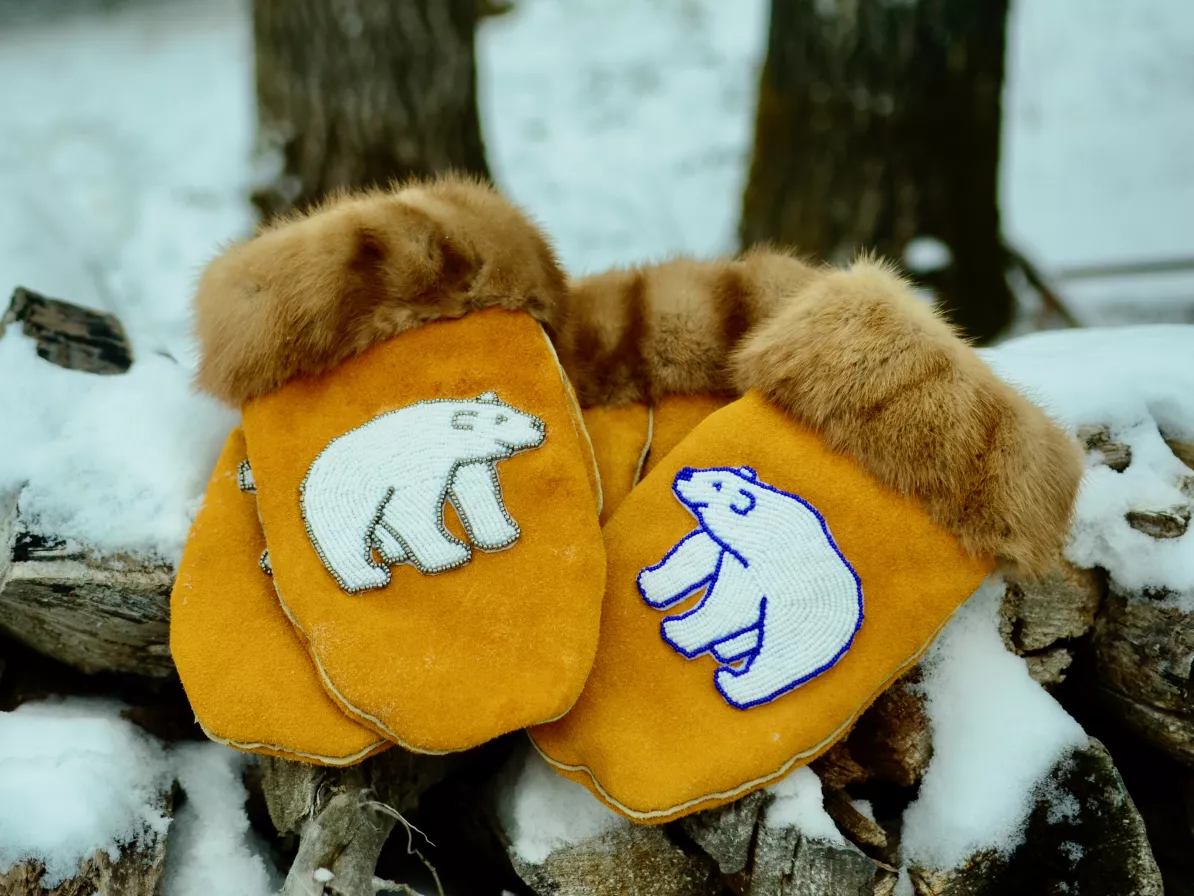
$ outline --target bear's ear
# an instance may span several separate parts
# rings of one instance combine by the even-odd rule
[[[477,399],[478,402],[491,403],[495,404],[500,403],[500,400],[495,392],[491,391],[486,391],[479,395]]]
[[[748,466],[742,466],[738,468],[738,474],[742,477],[752,481],[757,481],[758,477],[757,472],[752,468]]]

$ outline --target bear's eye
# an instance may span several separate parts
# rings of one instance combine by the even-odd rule
[[[714,481],[712,484],[715,491],[720,492],[722,488],[723,484],[721,481]]]
[[[503,414],[498,414],[496,417],[496,424],[502,424],[507,422],[507,416]]]

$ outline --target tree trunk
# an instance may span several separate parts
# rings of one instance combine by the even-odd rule
[[[258,190],[253,199],[266,217],[305,206],[336,189],[370,186],[451,169],[489,176],[477,107],[474,41],[478,10],[477,0],[254,0],[254,26],[260,150],[267,155],[280,153],[284,167],[273,182]]]
[[[773,0],[768,53],[760,83],[754,153],[739,232],[744,247],[760,241],[778,242],[832,261],[848,260],[858,250],[873,249],[897,259],[913,237],[932,237],[947,245],[953,258],[941,269],[917,277],[937,293],[947,313],[969,336],[989,340],[1012,320],[1013,300],[1005,278],[997,195],[1007,0]]]

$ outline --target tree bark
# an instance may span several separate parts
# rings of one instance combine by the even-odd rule
[[[770,240],[839,263],[868,248],[898,259],[915,236],[937,238],[949,248],[953,259],[944,269],[917,278],[936,291],[946,312],[969,336],[989,340],[1011,321],[1014,305],[1006,280],[997,197],[1007,0],[773,0],[768,51],[760,83],[754,153],[739,232],[743,246]]]
[[[385,185],[392,180],[454,170],[489,176],[477,107],[474,37],[478,13],[478,0],[254,0],[254,26],[260,150],[266,154],[280,152],[284,168],[270,185],[258,190],[253,198],[266,217],[308,205],[335,189]]]

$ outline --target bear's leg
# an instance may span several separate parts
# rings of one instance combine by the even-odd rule
[[[740,660],[757,651],[759,644],[759,629],[752,628],[738,635],[713,645],[710,651],[719,662],[727,664]]]
[[[323,489],[309,488],[304,492],[302,500],[303,515],[310,539],[325,567],[344,591],[354,593],[384,587],[391,581],[388,567],[376,565],[372,556],[372,523],[369,507],[382,508],[389,499],[389,493],[353,492],[348,489],[352,500],[317,500],[327,494]]]
[[[503,502],[499,481],[493,462],[479,462],[459,465],[454,473],[449,492],[449,499],[464,524],[474,546],[487,551],[496,551],[512,545],[520,535],[519,527],[510,516]]]
[[[376,566],[362,555],[366,552],[359,550],[344,551],[334,563],[326,562],[326,566],[344,590],[350,593],[356,593],[367,590],[386,587],[391,579],[389,568]]]
[[[763,595],[755,576],[735,557],[727,552],[723,556],[716,577],[698,606],[683,615],[665,618],[661,627],[664,639],[679,652],[690,657],[706,651],[714,644],[731,639],[759,623]]]
[[[405,547],[387,527],[383,521],[379,520],[374,528],[371,540],[385,564],[392,565],[404,562],[408,557]]]
[[[792,689],[816,673],[810,664],[797,638],[798,628],[792,624],[795,620],[783,618],[784,608],[778,605],[773,608],[765,606],[758,651],[745,669],[738,671],[726,668],[719,669],[715,676],[716,686],[729,703],[740,708],[746,708],[766,702]]]
[[[677,544],[658,564],[643,569],[639,574],[637,583],[641,595],[650,606],[657,608],[665,608],[691,594],[710,580],[716,570],[723,549],[710,536],[704,529],[698,529]]]
[[[469,547],[449,534],[443,524],[443,506],[442,501],[430,508],[417,506],[418,502],[400,501],[396,495],[385,508],[381,522],[401,541],[408,559],[422,574],[432,574],[465,565],[471,557],[471,551]]]

